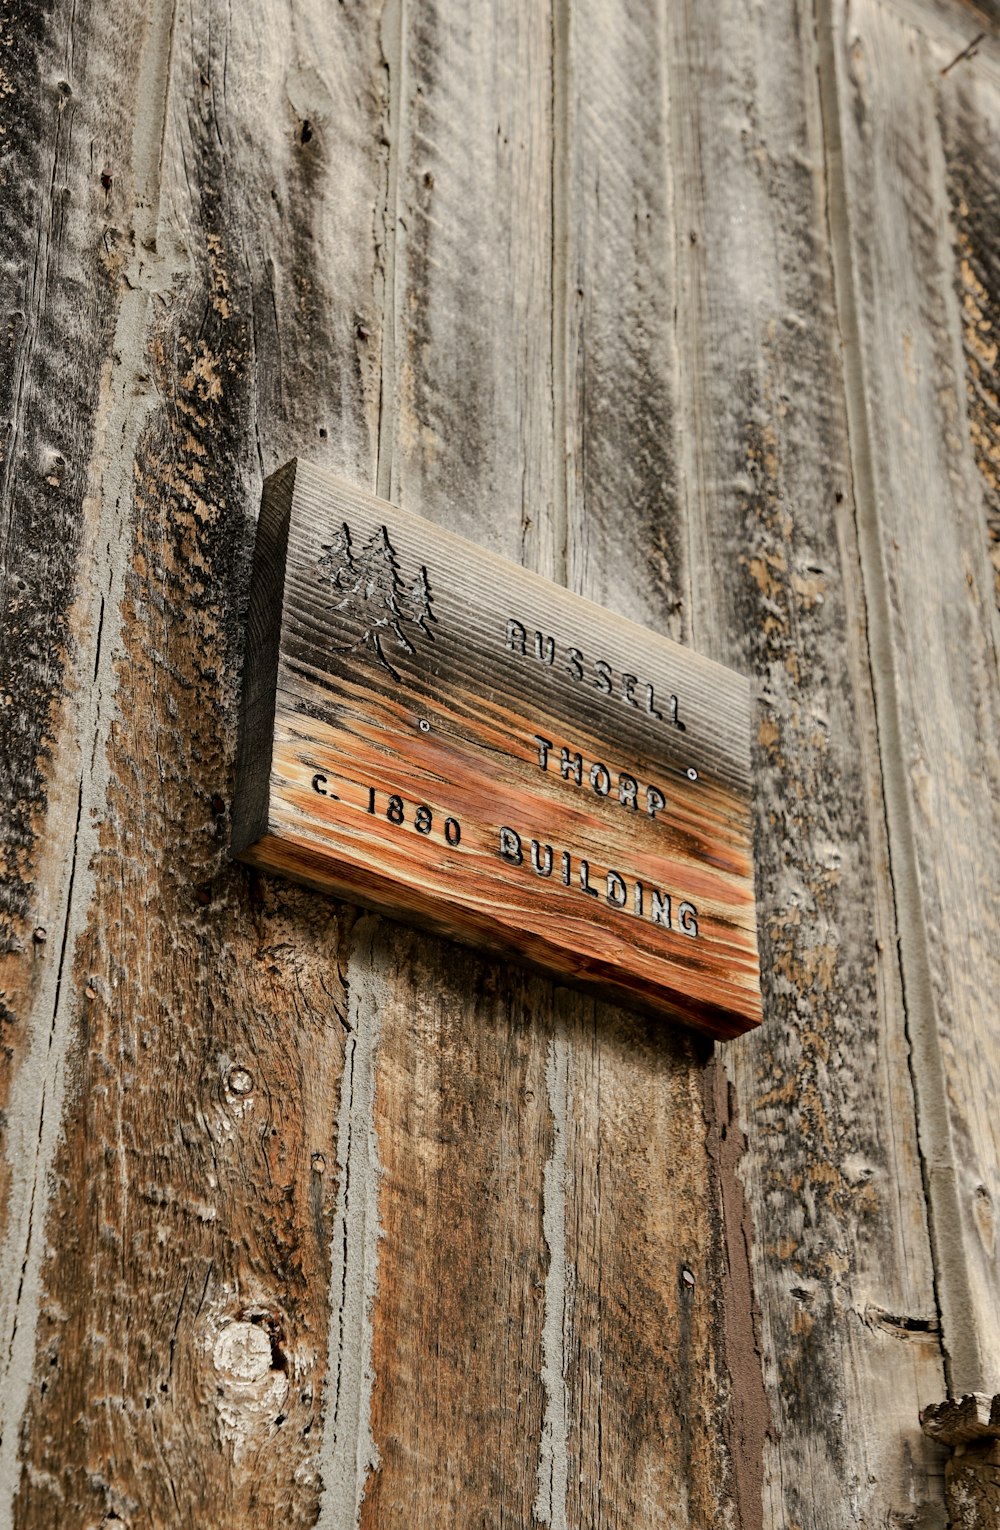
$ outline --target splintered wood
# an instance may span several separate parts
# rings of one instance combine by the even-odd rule
[[[233,851],[253,864],[471,942],[513,952],[576,983],[604,985],[637,1007],[725,1038],[759,1023],[760,999],[750,835],[749,685],[742,677],[378,498],[297,461],[268,480],[258,532],[246,658]]]

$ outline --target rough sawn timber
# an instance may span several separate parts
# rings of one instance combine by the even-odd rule
[[[759,1023],[760,1003],[750,839],[750,690],[744,677],[300,460],[268,479],[258,528],[251,592],[233,826],[233,851],[253,864],[485,948],[496,948],[648,1013],[725,1038]]]
[[[997,992],[1000,981],[1000,671],[1000,628],[995,593],[996,543],[997,400],[994,383],[1000,277],[996,262],[996,124],[1000,101],[1000,48],[986,36],[973,57],[958,59],[976,31],[968,7],[863,2],[846,18],[834,7],[838,37],[829,73],[839,92],[843,156],[843,276],[853,296],[844,310],[857,360],[851,389],[863,560],[876,634],[873,657],[900,944],[949,1388],[954,1393],[1000,1389],[1000,1332],[996,1320],[1000,1136],[994,1112],[981,1108],[1000,1088]]]
[[[378,389],[371,390],[361,335],[378,332],[373,290],[375,210],[385,198],[380,140],[385,76],[376,21],[319,6],[18,6],[17,36],[37,38],[44,109],[61,125],[56,151],[23,185],[54,186],[65,267],[55,291],[72,293],[83,343],[59,324],[63,300],[48,302],[50,329],[27,359],[21,398],[60,399],[67,414],[33,436],[18,421],[11,461],[21,488],[15,506],[65,479],[71,536],[50,518],[36,554],[34,609],[59,599],[62,562],[78,547],[65,578],[86,618],[66,634],[62,683],[73,711],[52,729],[48,776],[57,815],[47,831],[43,787],[34,810],[40,830],[31,898],[43,900],[47,881],[37,879],[51,846],[59,847],[62,783],[77,770],[61,887],[69,906],[29,904],[26,943],[37,972],[40,1004],[19,1017],[41,1130],[30,1154],[19,1143],[27,1107],[8,1117],[7,1155],[34,1171],[23,1201],[27,1233],[12,1224],[4,1292],[17,1299],[2,1353],[12,1358],[5,1408],[1,1519],[21,1526],[306,1524],[316,1519],[332,1274],[335,1270],[338,1091],[349,1050],[345,921],[326,901],[228,866],[228,814],[253,508],[265,471],[307,446],[350,475],[371,473]],[[334,149],[321,127],[337,97],[354,103]],[[316,384],[308,396],[289,387],[288,358]],[[14,78],[14,101],[35,89],[30,70]],[[52,221],[28,204],[23,230]],[[33,924],[49,927],[45,946],[29,943]],[[71,142],[77,157],[63,169],[59,147]],[[317,271],[336,272],[332,297]]]
[[[937,1317],[908,1060],[907,1018],[895,955],[894,889],[888,873],[882,769],[874,712],[867,609],[860,565],[829,222],[831,125],[816,86],[826,77],[811,5],[785,0],[748,20],[743,4],[668,8],[669,120],[673,136],[674,236],[681,290],[676,329],[684,400],[682,500],[692,551],[691,637],[694,645],[755,677],[759,710],[754,767],[759,812],[755,837],[765,1020],[760,1031],[726,1049],[732,1119],[723,1107],[721,1130],[746,1134],[739,1172],[750,1203],[760,1346],[771,1413],[764,1463],[764,1524],[814,1529],[907,1522],[918,1506],[928,1525],[944,1522],[936,1461],[919,1436],[918,1409],[942,1382]]]
[[[918,1407],[946,1396],[937,1294],[953,1380],[994,1368],[996,1149],[989,1099],[995,871],[994,345],[995,40],[948,68],[993,17],[962,3],[689,3],[388,0],[382,3],[7,0],[2,9],[0,225],[9,313],[1,336],[4,854],[0,1520],[22,1527],[319,1525],[793,1530],[945,1524],[939,1449],[919,1436]],[[266,474],[297,454],[744,672],[759,690],[756,847],[766,1021],[726,1055],[488,958],[228,863],[226,848],[253,518]],[[929,1243],[921,1169],[930,1187],[938,1266]]]
[[[685,1037],[656,1038],[646,1022],[474,958],[460,962],[439,943],[411,938],[410,981],[380,999],[381,1050],[388,1066],[376,1100],[382,1179],[378,1306],[374,1312],[372,1417],[382,1461],[360,1510],[363,1528],[389,1523],[398,1504],[415,1526],[476,1522],[507,1526],[711,1522],[734,1511],[728,1392],[712,1380],[725,1370],[716,1192],[705,1126],[698,1046]],[[567,579],[567,551],[583,533],[583,507],[570,524],[562,472],[568,379],[559,316],[568,295],[562,247],[567,98],[585,85],[570,76],[565,13],[542,6],[494,7],[476,23],[449,5],[402,6],[395,62],[399,105],[394,308],[384,330],[396,343],[382,374],[388,386],[379,493],[550,577]],[[484,1278],[505,1267],[501,1318],[475,1327]],[[630,455],[628,432],[615,436],[610,418],[606,496]],[[629,600],[629,615],[659,624],[674,599]],[[618,496],[612,546],[629,545],[630,506]],[[514,1123],[520,1140],[539,1144],[535,1162],[511,1164]],[[431,1420],[412,1408],[416,1382],[433,1403]],[[414,1166],[432,1191],[414,1205]],[[512,1456],[505,1451],[517,1421],[522,1431]],[[621,560],[619,598],[633,577]],[[460,1470],[441,1471],[443,1449]],[[582,579],[579,593],[604,595]]]

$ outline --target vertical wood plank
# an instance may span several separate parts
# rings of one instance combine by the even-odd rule
[[[541,1166],[549,1155],[551,1130],[545,1109],[544,1049],[536,1032],[547,1029],[551,1001],[546,983],[511,974],[466,952],[448,951],[416,934],[401,931],[393,942],[391,977],[382,1009],[376,1118],[383,1176],[381,1202],[384,1241],[375,1321],[373,1434],[381,1459],[364,1506],[361,1524],[414,1523],[518,1526],[532,1523],[541,1414],[542,1328]]]
[[[711,1525],[733,1510],[734,1485],[729,1416],[730,1388],[725,1354],[724,1315],[729,1293],[723,1283],[720,1229],[702,1088],[708,1048],[695,1042],[665,1038],[662,1030],[600,1005],[591,1014],[569,1018],[562,1047],[566,1120],[564,1365],[567,1463],[565,1525]]]
[[[995,925],[996,650],[989,535],[995,513],[995,54],[941,75],[967,38],[940,6],[820,5],[747,6],[496,6],[472,19],[443,0],[366,9],[272,0],[250,10],[152,0],[143,8],[17,5],[4,136],[14,319],[3,334],[4,698],[7,833],[3,952],[8,1232],[0,1259],[4,1365],[0,1514],[20,1525],[361,1523],[775,1525],[941,1524],[941,1495],[917,1432],[917,1405],[944,1392],[908,1057],[911,1042],[953,1380],[994,1388],[996,1142],[981,1100],[995,1042],[987,1004]],[[262,474],[298,451],[752,673],[760,686],[758,849],[769,1016],[765,1029],[712,1063],[703,1047],[468,954],[227,865],[226,826],[248,554]],[[755,1317],[747,1266],[744,1184],[752,1211]]]
[[[995,604],[1000,608],[1000,435],[996,341],[1000,284],[996,247],[992,236],[997,197],[997,158],[991,126],[997,111],[998,80],[973,70],[957,76],[942,92],[942,120],[947,190],[957,270],[955,283],[961,314],[965,398],[971,448],[980,479],[990,559],[994,573]]]
[[[551,576],[560,550],[555,526],[552,420],[552,260],[551,17],[549,7],[493,6],[475,18],[446,3],[418,5],[398,0],[396,43],[388,43],[399,81],[399,118],[393,140],[397,154],[394,273],[387,328],[394,335],[394,355],[386,374],[396,386],[383,411],[387,421],[381,477],[394,501]]]
[[[264,472],[300,450],[371,483],[377,435],[379,322],[373,230],[384,205],[386,169],[380,143],[385,78],[375,16],[279,2],[246,13],[207,1],[193,6],[151,5],[145,14],[136,116],[149,164],[145,195],[115,180],[107,196],[126,251],[118,274],[129,324],[118,332],[107,424],[90,469],[102,491],[98,539],[116,574],[104,591],[103,639],[91,669],[98,702],[86,748],[78,860],[85,872],[69,915],[61,1023],[72,1039],[70,1080],[47,1217],[39,1164],[33,1245],[40,1316],[15,1520],[19,1525],[312,1523],[316,1520],[329,1319],[330,1237],[338,1203],[338,1098],[350,1013],[342,972],[350,917],[313,895],[257,880],[228,862],[228,807],[252,518]],[[93,36],[115,35],[116,15],[91,11]],[[81,95],[97,90],[78,49]]]
[[[38,1307],[38,1266],[49,1170],[58,1132],[66,1051],[71,1029],[65,998],[69,986],[76,897],[89,872],[80,836],[90,828],[84,801],[97,699],[90,693],[96,655],[100,652],[104,598],[117,573],[101,537],[100,475],[92,466],[114,417],[115,336],[122,323],[124,240],[113,211],[112,194],[145,207],[150,189],[148,142],[132,125],[145,74],[155,73],[145,15],[130,16],[114,29],[94,27],[71,6],[22,4],[4,9],[5,60],[2,117],[4,151],[2,239],[6,302],[0,373],[0,512],[3,594],[0,652],[4,699],[0,759],[3,854],[0,990],[3,995],[3,1234],[0,1246],[0,1436],[0,1514],[6,1514],[17,1483],[18,1422],[27,1396]]]
[[[743,1354],[746,1397],[754,1417],[736,1440],[732,1371],[736,1355],[733,1301],[740,1287],[726,1280],[718,1163],[712,1158],[710,1049],[601,1006],[569,1019],[563,1046],[567,1122],[564,1220],[566,1295],[564,1322],[567,1440],[566,1525],[707,1525],[740,1513],[749,1525],[759,1501],[765,1405],[757,1355]],[[565,116],[557,125],[557,158],[566,182],[555,234],[566,264],[561,292],[563,348],[554,355],[566,450],[568,580],[581,592],[675,638],[689,635],[689,539],[679,495],[678,384],[673,325],[678,292],[673,244],[665,11],[654,5],[585,3],[567,8],[556,40]]]
[[[561,237],[566,265],[563,290],[556,299],[563,309],[565,346],[557,361],[564,375],[569,581],[572,587],[680,641],[690,637],[688,533],[679,507],[678,377],[673,314],[684,294],[678,290],[672,236],[672,149],[667,118],[668,89],[663,10],[629,3],[619,9],[593,0],[567,13],[564,172],[567,182]]]
[[[852,283],[857,376],[852,432],[861,462],[859,495],[866,577],[877,644],[876,678],[902,961],[951,1391],[994,1391],[1000,1382],[1000,1350],[994,1318],[997,1259],[995,1210],[1000,1192],[1000,1137],[981,1101],[997,1087],[995,990],[1000,971],[1000,934],[994,890],[1000,880],[1000,843],[995,805],[1000,778],[995,575],[989,559],[992,400],[990,378],[995,275],[981,252],[993,238],[992,208],[965,195],[989,164],[1000,76],[996,44],[986,40],[982,57],[954,62],[970,40],[965,10],[869,5],[833,13],[847,236],[842,264]]]
[[[941,1380],[937,1318],[908,1069],[906,1019],[895,961],[894,889],[888,875],[881,776],[834,299],[819,56],[812,10],[791,0],[750,19],[745,4],[672,8],[668,14],[669,118],[673,137],[683,484],[692,555],[692,637],[697,646],[753,675],[759,699],[756,747],[758,904],[767,1019],[759,1034],[728,1047],[724,1059],[734,1087],[735,1120],[720,1122],[727,1134],[747,1132],[739,1173],[752,1206],[754,1280],[772,1421],[765,1456],[763,1523],[779,1527],[903,1522],[915,1513],[942,1524],[942,1496],[916,1429],[919,1403]]]
[[[427,944],[421,993],[404,997],[405,1033],[389,999],[383,1004],[378,1110],[385,1240],[376,1313],[375,1442],[381,1456],[361,1518],[372,1526],[401,1502],[416,1523],[435,1523],[457,1489],[445,1461],[459,1460],[465,1517],[522,1525],[532,1498],[535,1520],[553,1525],[652,1522],[708,1523],[730,1496],[713,1375],[723,1368],[712,1309],[718,1271],[701,1077],[689,1041],[666,1038],[609,1009],[559,994],[554,1018],[504,978],[490,1012],[454,1008],[455,955]],[[643,415],[642,452],[652,449],[657,402],[663,399],[661,332],[653,322],[638,362],[621,347],[591,413],[580,419],[569,404],[597,377],[567,352],[569,221],[586,212],[594,240],[600,223],[589,185],[570,186],[566,110],[594,81],[568,72],[566,18],[528,10],[493,21],[493,56],[460,24],[425,6],[404,20],[400,61],[405,117],[399,171],[400,234],[396,249],[395,374],[400,398],[391,469],[380,468],[405,507],[420,509],[547,572],[564,573],[569,547],[585,553],[580,580],[593,595],[608,586],[584,573],[588,556],[608,568],[615,556],[622,596],[644,556],[621,545],[627,510],[614,506],[614,478],[635,443],[621,422],[618,446],[600,421],[603,401],[627,382],[633,402],[650,383],[658,395]],[[518,1217],[503,1216],[492,1187],[503,1159],[492,1124],[516,1110],[537,1157],[514,1191]],[[588,487],[609,509],[589,522],[579,491],[569,520],[562,467],[563,433],[590,431],[603,460]],[[496,1356],[492,1332],[474,1341],[465,1314],[481,1270],[484,1250],[489,1270],[509,1266],[494,1302],[506,1313],[507,1352]],[[414,1217],[404,1168],[446,1162],[447,1199],[436,1184]],[[436,1401],[434,1422],[419,1423],[409,1402],[417,1380]],[[475,1447],[468,1430],[515,1441],[507,1458]],[[663,610],[663,572],[653,558],[649,611]],[[659,165],[639,171],[646,195],[659,208]],[[468,312],[482,316],[490,346],[463,329]],[[520,1430],[509,1434],[512,1403],[497,1411],[497,1395],[519,1399]],[[625,74],[615,81],[615,114],[625,126]],[[474,1101],[458,1120],[453,1075],[468,1078],[458,1097]],[[669,446],[645,470],[651,479],[668,470]],[[459,1369],[453,1357],[456,1326],[469,1345]],[[591,70],[613,28],[595,36]],[[452,1200],[466,1219],[456,1236]],[[623,152],[639,150],[638,129]]]
[[[531,1522],[543,1425],[542,1336],[548,1254],[542,1234],[544,1165],[552,1133],[544,1080],[551,1000],[548,986],[439,942],[384,926],[375,944],[386,979],[372,994],[380,1029],[375,1109],[381,1166],[379,1284],[374,1312],[372,1430],[380,1465],[368,1480],[360,1523],[380,1526],[401,1513],[413,1527],[451,1522],[520,1526]],[[495,6],[475,15],[444,3],[413,5],[404,0],[387,11],[383,31],[390,78],[390,184],[395,235],[388,259],[379,486],[396,501],[514,558],[539,548],[532,561],[550,569],[552,474],[550,327],[551,212],[550,23],[547,7]],[[339,1524],[334,1504],[323,1504],[330,1525]]]

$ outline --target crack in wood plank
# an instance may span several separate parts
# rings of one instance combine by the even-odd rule
[[[378,1286],[378,1252],[380,1236],[379,1183],[381,1169],[374,1117],[381,1006],[384,1001],[388,969],[385,947],[391,931],[375,918],[367,915],[354,926],[350,954],[346,1048],[337,1131],[337,1153],[340,1175],[331,1235],[331,1290],[326,1424],[319,1459],[323,1482],[317,1530],[356,1530],[371,1474],[379,1468],[380,1453],[371,1428],[371,1402],[373,1382],[372,1325]]]

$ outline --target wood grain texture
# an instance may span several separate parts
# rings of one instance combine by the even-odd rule
[[[278,473],[265,490],[254,569],[233,846],[248,861],[482,945],[499,946],[573,980],[597,985],[655,1013],[726,1037],[760,1021],[750,841],[749,693],[742,677],[300,461]]]
[[[393,0],[383,28],[394,113],[390,170],[391,288],[387,289],[378,493],[544,575],[559,574],[566,538],[555,494],[561,447],[553,435],[552,56],[553,13],[548,2],[528,9],[492,3],[475,16],[445,4],[414,5],[411,0]]]
[[[944,127],[946,174],[957,268],[956,287],[960,305],[965,372],[965,395],[970,441],[981,481],[990,559],[993,567],[996,604],[1000,607],[1000,380],[998,376],[997,332],[1000,325],[1000,273],[993,234],[997,212],[997,164],[992,135],[987,129],[996,103],[996,81],[981,82],[972,72],[946,92]]]
[[[941,1377],[934,1290],[908,1068],[906,1017],[895,962],[894,888],[888,876],[879,741],[876,730],[829,240],[826,106],[816,90],[825,70],[809,10],[792,3],[769,8],[748,27],[743,6],[670,8],[667,24],[678,301],[676,335],[684,387],[682,483],[693,570],[691,632],[694,644],[754,676],[760,708],[753,767],[761,792],[755,844],[766,1021],[760,1032],[726,1050],[735,1095],[727,1130],[747,1133],[739,1172],[751,1205],[753,1270],[771,1421],[764,1452],[763,1523],[778,1526],[902,1523],[919,1511],[927,1524],[943,1524],[942,1494],[933,1463],[917,1434],[917,1410]]]
[[[717,1106],[714,1062],[702,1045],[668,1045],[624,1016],[605,1008],[579,1019],[563,1053],[570,1128],[565,1132],[568,1181],[564,1212],[567,1272],[568,1525],[760,1524],[763,1441],[769,1417],[754,1334],[745,1226],[739,1225],[742,1195],[735,1169],[739,1130]],[[556,159],[567,184],[554,231],[564,271],[556,362],[566,459],[567,580],[574,588],[657,631],[689,643],[692,555],[681,491],[686,376],[675,338],[676,312],[686,298],[676,270],[672,169],[677,155],[667,112],[671,88],[666,41],[667,7],[586,3],[564,8],[558,38],[561,97]],[[681,1370],[689,1376],[689,1391],[677,1386]]]
[[[386,926],[381,946],[398,977],[371,991],[370,1012],[380,1024],[375,1103],[380,1164],[379,1300],[373,1311],[371,1422],[379,1463],[362,1487],[361,1526],[475,1523],[512,1527],[532,1522],[546,1422],[546,1286],[556,1252],[544,1238],[547,1152],[554,1128],[545,1078],[549,1039],[521,974],[435,939]],[[382,29],[389,76],[390,197],[378,487],[380,495],[513,557],[550,535],[552,437],[550,398],[550,16],[547,6],[489,5],[473,14],[447,4],[405,2],[386,11]],[[356,1504],[325,1502],[326,1524],[352,1527]],[[512,1160],[514,1140],[536,1146],[522,1162]],[[431,1406],[414,1407],[415,1386]]]
[[[3,581],[2,663],[4,684],[2,944],[4,1139],[2,1178],[6,1221],[0,1255],[3,1372],[0,1465],[0,1513],[6,1516],[17,1473],[18,1426],[31,1375],[49,1175],[60,1121],[66,1053],[82,988],[72,974],[73,949],[89,896],[92,814],[101,795],[103,759],[94,747],[104,696],[95,679],[120,590],[120,567],[113,544],[122,484],[105,447],[124,427],[122,396],[127,393],[132,416],[141,421],[146,390],[123,343],[137,301],[127,295],[128,237],[117,221],[112,193],[142,210],[135,223],[145,234],[149,187],[146,133],[133,129],[146,51],[143,18],[130,15],[114,28],[90,31],[70,7],[19,5],[3,8],[4,64],[2,94],[5,306],[1,376],[3,435],[0,481]]]
[[[317,0],[67,5],[2,5],[0,201],[9,312],[0,339],[4,741],[3,1189],[10,1208],[0,1271],[0,1520],[24,1527],[220,1525],[583,1527],[939,1527],[945,1523],[941,1449],[918,1434],[918,1405],[944,1396],[939,1316],[954,1376],[989,1373],[996,1346],[990,965],[995,955],[995,613],[993,605],[995,41],[947,69],[990,16],[957,0],[715,6],[601,0],[329,6]],[[253,523],[264,477],[297,454],[752,677],[762,707],[753,763],[766,1024],[725,1052],[480,954],[229,863],[227,847]],[[935,1203],[937,1269],[930,1254],[921,1167]]]
[[[927,1437],[951,1447],[1000,1438],[1000,1399],[980,1393],[970,1393],[941,1403],[929,1405],[921,1411],[921,1428]]]
[[[1000,1512],[1000,1447],[994,1445],[974,1445],[953,1453],[945,1466],[945,1478],[951,1530],[981,1530],[995,1523]]]
[[[21,5],[4,9],[5,57],[2,114],[4,148],[2,254],[5,276],[4,321],[0,335],[0,545],[2,552],[0,803],[2,834],[0,890],[0,983],[3,1041],[0,1077],[6,1144],[0,1168],[0,1222],[3,1228],[0,1289],[4,1398],[10,1398],[9,1371],[18,1322],[17,1297],[32,1229],[35,1165],[44,1129],[44,1094],[54,1088],[48,1058],[65,1040],[57,1021],[68,898],[73,885],[84,758],[74,734],[87,723],[101,596],[88,585],[97,514],[88,462],[106,416],[115,318],[116,269],[122,261],[99,174],[113,159],[126,186],[133,169],[119,152],[134,104],[137,41],[132,28],[124,27],[112,42],[96,40],[90,54],[91,94],[78,100],[70,79],[75,35],[70,7]],[[79,365],[69,373],[62,358],[75,353]]]
[[[34,1226],[38,1320],[22,1301],[19,1331],[36,1350],[20,1439],[22,1470],[12,1521],[18,1525],[314,1523],[318,1509],[333,1229],[339,1192],[337,1128],[349,1006],[342,976],[347,927],[328,903],[296,888],[269,888],[227,861],[228,816],[252,518],[263,474],[305,444],[351,474],[370,471],[378,412],[361,331],[378,336],[372,222],[385,194],[380,131],[384,74],[374,19],[305,5],[233,11],[212,5],[149,5],[136,11],[136,102],[110,62],[101,76],[99,39],[121,35],[115,6],[94,6],[62,35],[75,95],[98,115],[108,88],[121,90],[145,175],[139,190],[111,155],[105,213],[87,232],[99,253],[112,220],[127,254],[114,272],[121,309],[105,431],[90,471],[101,486],[98,563],[83,578],[107,597],[103,633],[86,681],[99,700],[81,745],[87,765],[60,1012],[70,1059],[65,1110],[52,1095],[52,1157],[36,1167]],[[332,144],[324,130],[336,99],[351,102]],[[319,392],[289,390],[288,356]],[[337,271],[333,296],[321,284],[321,271]]]
[[[363,1504],[362,1525],[485,1524],[511,1527],[532,1524],[544,1404],[542,1344],[545,1261],[541,1166],[551,1154],[552,1123],[542,1106],[546,1096],[544,1039],[551,1033],[551,985],[510,974],[476,954],[452,950],[444,982],[439,945],[401,928],[392,942],[390,998],[381,1008],[376,1122],[383,1179],[379,1210],[385,1246],[375,1324],[372,1432],[381,1459]]]
[[[977,1392],[926,1407],[921,1414],[921,1425],[927,1437],[951,1449],[945,1464],[945,1481],[949,1514],[949,1530],[983,1530],[997,1521],[1000,1505],[1000,1399]]]
[[[1000,1367],[995,1307],[1000,1146],[991,1116],[974,1103],[997,1088],[996,988],[1000,941],[995,890],[1000,882],[997,810],[1000,723],[994,571],[989,561],[989,380],[977,375],[977,344],[990,349],[991,271],[976,252],[991,224],[990,204],[963,204],[962,179],[988,146],[997,107],[997,66],[990,49],[942,74],[959,50],[961,26],[942,30],[940,15],[866,4],[854,10],[837,55],[855,289],[861,396],[855,416],[869,448],[862,512],[867,519],[866,575],[885,635],[876,669],[902,957],[951,1389],[995,1391]]]
[[[557,992],[541,1004],[519,974],[499,971],[492,1001],[457,1020],[448,996],[454,969],[466,991],[482,992],[479,962],[410,936],[427,978],[381,1035],[380,1050],[393,1067],[380,1076],[378,1102],[383,1215],[401,1228],[413,1155],[448,1166],[405,1233],[381,1243],[373,1354],[393,1355],[393,1365],[376,1365],[372,1411],[381,1460],[362,1508],[362,1523],[436,1524],[454,1501],[450,1461],[459,1460],[469,1519],[515,1526],[533,1520],[555,1526],[710,1521],[733,1506],[723,1416],[727,1413],[718,1296],[719,1246],[710,1235],[715,1205],[699,1070],[689,1041],[653,1035],[631,1016]],[[399,166],[394,359],[384,376],[398,379],[397,408],[389,394],[379,482],[395,501],[547,574],[565,577],[567,551],[583,533],[585,512],[568,528],[561,470],[568,387],[557,309],[566,296],[562,246],[566,217],[553,206],[553,192],[564,198],[565,101],[575,88],[567,71],[565,17],[540,7],[497,8],[474,30],[443,5],[403,9],[399,62],[403,116]],[[455,1321],[502,1256],[508,1261],[501,1301],[507,1338],[500,1395],[477,1351],[494,1337],[485,1333],[460,1370],[451,1359]],[[496,1183],[473,1124],[482,1120],[488,1140],[511,1117],[540,1153],[510,1209],[482,1188]],[[605,496],[619,519],[610,536],[623,592],[632,576],[631,506],[613,496],[612,477],[630,457],[630,432],[610,419]],[[402,1376],[417,1376],[442,1404],[460,1442],[469,1439],[467,1419],[486,1420],[485,1448],[453,1458],[450,1433],[416,1419]],[[525,1413],[522,1447],[499,1461],[492,1440],[509,1438],[509,1420],[522,1395],[539,1413]],[[425,1084],[440,1047],[455,1055],[468,1084]],[[675,1197],[664,1171],[683,1143],[683,1197]],[[661,605],[619,607],[663,629]],[[456,1098],[464,1102],[459,1149],[451,1143]],[[680,1355],[689,1390],[681,1398],[672,1357]],[[379,1014],[396,1016],[395,999],[380,994]],[[679,1266],[686,1257],[694,1286],[687,1285]],[[498,1250],[485,1272],[480,1250]],[[413,1267],[435,1275],[416,1286]]]

